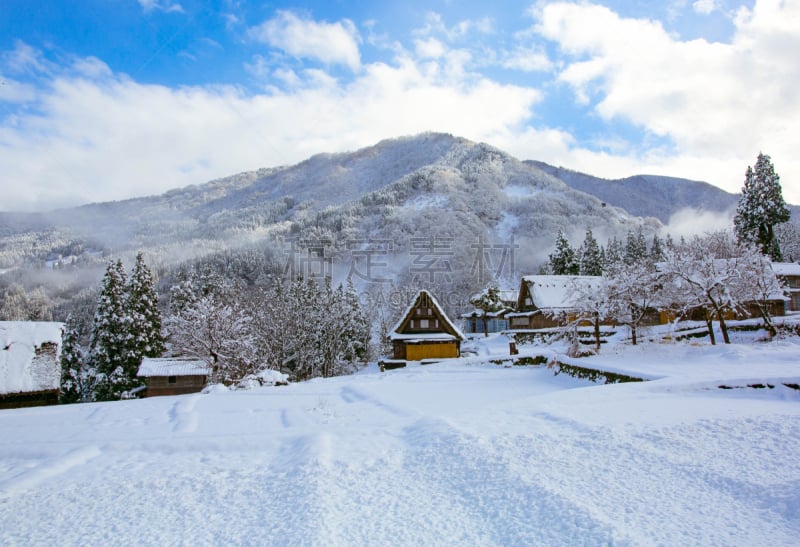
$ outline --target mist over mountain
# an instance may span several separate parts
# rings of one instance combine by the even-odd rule
[[[557,228],[577,233],[588,227],[614,235],[639,222],[624,211],[605,206],[599,199],[576,191],[534,165],[521,162],[495,148],[444,134],[423,134],[418,136],[387,140],[352,153],[316,155],[296,165],[248,172],[155,196],[95,204],[38,214],[0,213],[0,233],[4,236],[0,258],[3,268],[13,267],[18,257],[27,253],[19,244],[31,243],[27,255],[60,254],[73,244],[120,253],[137,249],[178,259],[258,240],[309,234],[337,239],[374,237],[407,239],[408,234],[449,234],[453,236],[515,237],[542,245],[549,244]],[[652,230],[658,226],[649,220]],[[9,245],[17,250],[9,254]]]
[[[350,153],[316,155],[296,165],[261,169],[175,190],[159,195],[33,214],[0,213],[0,288],[14,283],[29,289],[40,286],[68,301],[75,292],[95,284],[109,258],[121,258],[129,265],[140,250],[159,271],[166,289],[177,269],[200,262],[255,285],[268,282],[269,276],[310,273],[293,269],[294,260],[306,268],[314,256],[326,260],[337,277],[356,276],[361,283],[390,281],[397,285],[446,285],[467,295],[493,277],[513,285],[521,274],[536,272],[552,251],[556,233],[560,229],[577,247],[590,227],[600,244],[641,228],[648,238],[676,211],[688,206],[721,212],[735,206],[737,197],[703,183],[663,177],[639,176],[612,182],[534,161],[521,161],[491,146],[440,133],[425,134],[387,140]]]
[[[690,208],[705,212],[728,213],[732,215],[740,198],[740,194],[732,194],[705,182],[672,177],[652,175],[637,175],[620,179],[605,179],[561,167],[556,167],[540,161],[526,160],[527,164],[533,165],[564,182],[572,188],[595,196],[609,204],[623,209],[636,216],[655,217],[666,225],[673,215],[684,209]],[[789,205],[793,218],[800,216],[800,206]]]

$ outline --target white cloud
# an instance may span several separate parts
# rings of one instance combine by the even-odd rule
[[[34,86],[7,78],[0,79],[0,102],[4,101],[12,103],[22,103],[29,102],[35,99],[36,95],[36,90]]]
[[[280,49],[295,57],[314,59],[331,64],[343,64],[355,71],[360,67],[359,36],[354,24],[346,19],[336,23],[319,22],[301,18],[292,12],[280,11],[277,15],[258,26],[250,29],[249,33],[254,39]]]
[[[168,13],[172,12],[183,13],[184,11],[183,7],[178,3],[167,0],[138,0],[140,5],[146,13],[153,11],[163,11]]]
[[[9,70],[15,73],[31,73],[38,72],[45,73],[51,71],[52,65],[46,60],[40,51],[17,39],[13,50],[6,52],[2,55],[3,65]]]
[[[486,17],[476,20],[461,20],[449,28],[445,23],[440,14],[433,12],[426,13],[425,23],[422,27],[413,31],[413,34],[424,36],[431,36],[436,35],[444,37],[448,42],[453,42],[474,32],[480,34],[494,34],[494,22],[491,18]]]
[[[692,5],[693,10],[697,13],[704,15],[708,15],[715,11],[719,7],[716,0],[695,0]]]
[[[740,191],[745,166],[753,163],[760,149],[772,156],[777,169],[788,180],[800,180],[800,160],[796,159],[796,129],[800,124],[800,103],[796,99],[796,91],[800,85],[800,69],[795,52],[800,51],[800,3],[759,0],[751,10],[741,10],[735,21],[736,31],[731,43],[710,43],[703,40],[682,41],[666,32],[660,23],[649,20],[623,18],[606,7],[588,4],[555,3],[537,6],[534,13],[538,20],[537,30],[545,37],[556,42],[569,57],[558,78],[573,87],[578,99],[594,105],[594,111],[604,119],[624,119],[656,135],[669,138],[674,144],[674,154],[626,159],[617,162],[657,169],[676,169],[668,174],[705,179],[733,192]],[[784,196],[796,203],[800,202],[800,185],[784,186]]]
[[[538,91],[511,85],[503,85],[470,74],[461,79],[443,70],[428,75],[417,61],[406,55],[389,64],[370,63],[346,86],[319,70],[273,75],[298,84],[287,90],[251,95],[235,87],[185,87],[177,89],[138,83],[119,75],[91,76],[74,72],[51,80],[47,87],[40,87],[36,108],[20,114],[15,124],[0,125],[0,162],[6,179],[21,182],[4,191],[2,209],[37,209],[156,193],[259,167],[292,164],[317,153],[351,150],[372,144],[386,137],[414,134],[429,130],[448,132],[474,139],[490,141],[495,135],[512,135],[530,117],[532,106],[542,97]]]
[[[439,58],[445,55],[446,50],[443,44],[438,40],[434,38],[429,38],[425,39],[419,39],[414,41],[416,53],[419,57],[426,58]]]
[[[546,53],[535,47],[520,47],[510,52],[506,52],[500,62],[504,68],[518,70],[526,72],[535,72],[552,70],[553,65]]]

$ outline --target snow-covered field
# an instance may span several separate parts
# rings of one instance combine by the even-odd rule
[[[800,383],[800,342],[796,338],[762,345],[652,344],[646,346],[607,348],[598,356],[580,360],[580,364],[652,379],[643,383],[596,385],[539,367],[506,367],[465,360],[380,372],[373,366],[356,375],[280,387],[106,403],[0,411],[0,545],[213,544],[316,545],[796,545],[800,536],[800,392],[784,385]],[[478,353],[502,352],[505,341],[498,339]],[[742,387],[764,383],[774,388]]]

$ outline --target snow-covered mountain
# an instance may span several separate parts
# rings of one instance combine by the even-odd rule
[[[6,237],[0,243],[0,267],[14,267],[15,257],[25,256],[19,245],[35,248],[39,254],[66,254],[66,249],[78,242],[83,248],[112,249],[117,253],[136,250],[182,258],[265,239],[294,236],[330,238],[339,241],[380,237],[397,241],[399,248],[406,248],[410,237],[449,236],[468,246],[482,237],[494,241],[516,239],[532,263],[549,249],[558,228],[579,239],[589,226],[599,235],[625,234],[629,228],[645,224],[649,231],[658,227],[657,220],[643,221],[571,187],[534,165],[522,162],[495,148],[448,135],[432,133],[390,140],[351,153],[318,155],[294,166],[258,170],[168,192],[163,195],[90,205],[35,215],[0,214],[0,234]]]
[[[179,189],[159,195],[34,214],[0,213],[0,274],[5,285],[14,281],[28,287],[96,283],[109,254],[130,263],[137,251],[144,251],[150,264],[167,268],[204,256],[228,266],[246,253],[251,280],[282,268],[286,253],[297,251],[286,241],[324,242],[326,256],[344,267],[370,253],[372,242],[381,241],[379,260],[389,276],[400,282],[415,268],[441,259],[442,274],[455,273],[465,291],[484,282],[473,275],[482,257],[488,257],[489,274],[509,279],[538,270],[552,250],[557,230],[563,230],[574,246],[580,244],[588,227],[603,245],[610,236],[624,239],[628,231],[643,227],[648,238],[675,211],[688,206],[722,212],[734,206],[737,197],[700,182],[645,176],[609,181],[536,162],[521,161],[493,147],[446,134],[428,133],[393,139],[350,153],[318,155],[296,165],[262,169]],[[62,275],[72,279],[43,279],[40,272],[61,265],[71,266]],[[93,274],[78,281],[78,272],[93,267]]]

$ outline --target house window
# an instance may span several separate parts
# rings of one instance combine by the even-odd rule
[[[420,325],[419,324],[420,328],[426,329],[429,328],[429,320],[425,319],[423,319],[419,321]]]
[[[173,384],[177,383],[177,377],[175,376],[168,376],[168,382],[169,384]]]
[[[517,326],[525,326],[529,324],[528,318],[526,317],[515,317],[511,319],[512,325]]]

